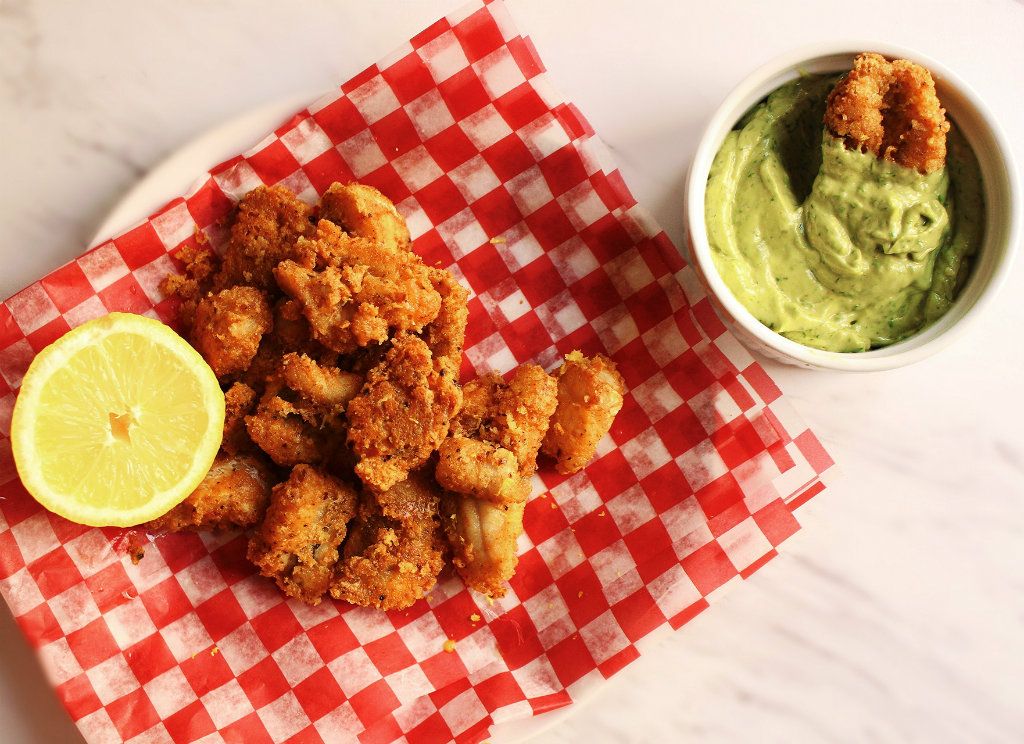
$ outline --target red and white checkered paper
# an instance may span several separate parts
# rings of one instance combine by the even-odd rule
[[[831,460],[816,438],[786,407],[771,379],[723,327],[671,241],[633,199],[607,152],[579,111],[555,91],[530,41],[519,35],[501,2],[476,3],[428,28],[383,60],[295,116],[250,151],[211,170],[186,196],[15,295],[0,308],[0,589],[73,719],[90,742],[290,741],[479,741],[494,723],[563,707],[637,657],[644,648],[701,612],[726,584],[757,571],[799,527],[792,511],[820,490]],[[448,266],[472,291],[464,376],[507,370],[528,359],[552,368],[567,351],[604,352],[616,360],[629,388],[624,407],[588,469],[568,478],[542,466],[526,513],[519,568],[506,598],[491,604],[451,577],[409,611],[387,613],[326,601],[315,609],[286,599],[247,563],[242,535],[175,535],[159,538],[136,567],[119,548],[119,531],[74,525],[43,510],[24,492],[13,466],[8,434],[15,393],[33,355],[73,326],[116,309],[172,320],[173,304],[157,290],[160,279],[175,268],[174,253],[202,232],[216,245],[224,242],[224,219],[240,196],[259,184],[281,183],[311,202],[334,181],[371,183],[398,203],[425,261]]]

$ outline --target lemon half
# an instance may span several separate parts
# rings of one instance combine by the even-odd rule
[[[112,313],[74,329],[37,354],[24,377],[11,422],[12,449],[19,476],[29,493],[46,508],[74,522],[94,526],[131,526],[161,516],[191,493],[209,470],[221,443],[225,411],[224,397],[213,371],[186,341],[161,322],[134,314]]]

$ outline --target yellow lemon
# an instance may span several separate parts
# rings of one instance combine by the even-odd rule
[[[169,511],[195,489],[211,466],[221,442],[225,410],[224,397],[214,373],[199,354],[173,330],[158,321],[137,315],[113,313],[75,328],[38,354],[24,377],[11,422],[11,439],[17,470],[25,487],[44,507],[74,522],[95,526],[129,526],[153,519]]]

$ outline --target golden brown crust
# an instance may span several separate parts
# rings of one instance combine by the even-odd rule
[[[843,138],[850,149],[858,149],[923,173],[936,172],[946,165],[946,135],[950,127],[936,93],[934,81],[929,71],[913,62],[900,59],[890,62],[879,54],[865,53],[857,56],[850,72],[835,87],[829,96],[825,116],[825,125],[834,136]]]
[[[329,440],[328,434],[307,420],[303,415],[303,411],[293,403],[279,396],[280,388],[272,389],[265,394],[255,412],[245,418],[246,429],[253,442],[279,466],[290,467],[300,464],[315,464],[324,460],[324,450]]]
[[[328,349],[312,338],[308,324],[296,303],[288,298],[279,298],[273,309],[273,327],[264,337],[256,354],[248,369],[240,375],[240,379],[261,394],[266,386],[267,379],[276,376],[279,371],[282,357],[289,353],[305,354],[320,363],[332,366],[338,362],[338,354]]]
[[[230,454],[236,454],[243,451],[251,450],[253,446],[245,427],[245,417],[251,413],[257,404],[258,396],[253,389],[241,382],[235,382],[225,394],[225,418],[224,431],[222,439],[222,448]]]
[[[208,363],[218,377],[222,379],[246,371],[257,352],[263,335],[270,330],[272,323],[270,308],[264,293],[252,287],[239,286],[208,295],[199,302],[196,308],[191,336],[192,343]]]
[[[331,588],[332,597],[364,606],[371,606],[386,610],[407,608],[433,588],[444,563],[445,544],[439,527],[437,514],[440,491],[427,472],[419,471],[377,496],[364,492],[360,506],[358,518],[344,547],[344,556],[337,566]]]
[[[177,311],[177,315],[181,330],[186,335],[191,332],[196,305],[212,289],[214,276],[220,267],[220,258],[207,244],[187,244],[175,254],[174,258],[183,264],[183,274],[170,274],[161,281],[160,288],[161,292],[170,297],[177,297],[181,302]]]
[[[529,494],[530,486],[529,480],[521,476],[519,463],[512,452],[495,444],[459,435],[453,435],[444,440],[439,449],[435,474],[438,484],[447,490],[477,498],[482,498],[499,503],[525,501]]]
[[[280,288],[299,304],[317,340],[339,353],[348,353],[373,343],[383,343],[392,334],[407,330],[418,331],[437,316],[441,305],[441,297],[431,284],[429,271],[418,256],[410,252],[394,252],[366,238],[353,238],[329,221],[321,220],[317,227],[315,240],[300,241],[300,248],[305,254],[303,261],[287,260],[274,267],[274,275]]]
[[[239,202],[221,267],[215,281],[218,288],[246,285],[272,290],[276,290],[272,270],[280,261],[297,257],[295,245],[299,237],[312,235],[314,228],[311,222],[312,208],[299,200],[286,188],[279,186],[269,187],[261,186],[247,193]]]
[[[441,446],[436,473],[437,480],[450,490],[442,501],[441,519],[453,556],[453,563],[468,586],[491,597],[504,596],[506,583],[517,566],[516,541],[522,530],[523,509],[530,490],[530,477],[536,468],[536,456],[557,403],[557,381],[537,365],[525,364],[516,369],[507,382],[494,373],[470,382],[463,388],[463,408],[452,424],[452,434]]]
[[[469,313],[467,304],[469,293],[455,278],[449,271],[431,268],[429,272],[431,284],[441,297],[440,309],[435,319],[424,328],[423,337],[431,351],[436,367],[457,379],[459,375],[461,364]]]
[[[346,184],[335,183],[322,195],[319,216],[337,225],[351,235],[370,239],[391,251],[408,250],[411,242],[407,225],[393,203],[379,191],[372,186],[356,183]]]
[[[449,272],[426,267],[410,249],[409,231],[395,206],[375,189],[358,184],[334,185],[314,210],[280,187],[254,189],[238,204],[223,260],[207,248],[181,252],[186,275],[165,280],[165,290],[180,298],[179,320],[227,384],[223,452],[207,480],[186,503],[160,520],[161,529],[260,525],[251,539],[248,554],[263,575],[273,578],[285,593],[315,605],[328,588],[336,598],[385,609],[406,608],[434,587],[448,548],[439,519],[441,490],[426,463],[444,439],[462,398],[457,381],[468,318],[468,293]],[[516,395],[534,395],[526,370],[521,391],[510,393],[519,383],[499,380],[479,397],[479,416],[499,416],[516,454],[487,439],[454,440],[448,446],[456,476],[482,477],[471,473],[473,453],[484,449],[512,489],[485,482],[494,499],[513,501],[518,520],[485,519],[487,543],[476,554],[484,557],[470,569],[480,587],[497,594],[514,567],[514,542],[521,529],[521,516],[541,430],[518,426],[532,416],[532,401],[512,402]],[[359,478],[368,486],[360,497],[345,481]],[[269,490],[281,475],[271,462],[292,472],[286,481]],[[499,550],[496,558],[484,555],[489,546]]]
[[[406,477],[408,472],[424,464],[447,434],[451,418],[461,403],[461,392],[449,375],[442,375],[435,369],[429,349],[421,339],[407,333],[395,337],[383,362],[371,371],[361,392],[348,404],[347,413],[349,423],[348,442],[360,459],[355,470],[366,486],[377,492],[386,491]]]
[[[343,412],[349,401],[357,395],[363,385],[364,379],[361,375],[319,363],[304,354],[288,353],[283,356],[281,362],[281,373],[284,384],[299,395],[303,401],[322,409],[322,415],[326,416]]]
[[[558,371],[558,387],[557,406],[543,443],[543,452],[556,460],[556,469],[563,474],[575,473],[582,469],[593,457],[599,441],[610,429],[614,419],[622,406],[625,383],[614,362],[600,353],[588,359],[577,350],[567,355],[563,364]]]
[[[557,381],[537,365],[528,363],[518,366],[506,383],[494,372],[467,383],[463,389],[463,406],[452,426],[453,433],[490,442],[513,453],[520,466],[520,474],[528,478],[536,469],[536,456],[557,404]]]
[[[308,465],[298,465],[293,468],[287,481],[274,487],[265,520],[249,541],[248,556],[264,576],[274,579],[284,593],[312,605],[318,604],[329,587],[341,545],[347,533],[347,525],[355,514],[358,498],[356,491],[348,484]]]
[[[440,510],[442,522],[452,554],[452,562],[467,586],[490,597],[503,597],[507,589],[506,582],[514,575],[518,560],[516,542],[523,529],[524,501],[498,504],[488,500],[446,493],[442,499]]]
[[[145,529],[155,532],[168,532],[248,528],[258,523],[263,517],[270,495],[272,473],[260,458],[249,454],[233,456],[219,453],[210,471],[193,493],[166,514],[144,525]]]

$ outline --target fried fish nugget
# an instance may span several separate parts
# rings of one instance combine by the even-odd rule
[[[315,229],[311,222],[312,208],[299,200],[287,189],[281,186],[267,187],[261,186],[247,193],[239,203],[221,267],[215,281],[219,288],[247,285],[269,290],[276,289],[272,269],[283,260],[297,257],[296,244],[299,237],[311,235]]]
[[[257,404],[258,396],[253,389],[241,382],[235,382],[225,394],[225,417],[224,432],[222,438],[222,448],[231,455],[251,448],[252,443],[248,436],[245,426],[245,417],[251,413]]]
[[[567,474],[578,472],[590,461],[600,440],[610,429],[615,417],[622,407],[625,383],[614,362],[600,353],[589,359],[579,351],[573,351],[565,357],[565,361],[558,371],[558,388],[557,405],[543,443],[543,452],[556,460],[556,468],[560,473]]]
[[[272,318],[269,305],[264,293],[252,287],[238,286],[208,295],[200,301],[196,309],[191,336],[192,343],[220,379],[240,373],[247,369],[255,356],[263,336],[271,328]]]
[[[441,298],[440,309],[435,319],[426,326],[423,335],[437,365],[455,378],[459,376],[468,320],[468,292],[448,270],[429,269],[431,283]]]
[[[320,206],[320,217],[334,223],[352,235],[370,239],[393,251],[408,250],[411,241],[409,231],[405,221],[393,203],[378,190],[369,185],[354,183],[344,185],[335,182],[323,195]]]
[[[435,369],[429,349],[422,340],[409,334],[401,334],[395,337],[383,363],[371,370],[363,389],[347,406],[348,442],[360,459],[355,470],[365,485],[375,492],[386,491],[405,478],[410,471],[425,463],[447,434],[451,418],[461,403],[461,392],[449,375],[442,375]]]
[[[288,353],[283,356],[281,362],[281,373],[284,384],[311,404],[323,408],[326,414],[342,411],[348,403],[361,389],[364,379],[361,375],[343,371],[337,368],[319,364],[304,354]]]
[[[274,579],[284,593],[316,606],[329,587],[335,566],[339,558],[339,549],[346,536],[348,523],[355,514],[358,498],[356,491],[348,484],[308,465],[295,465],[288,480],[274,487],[265,519],[257,532],[251,537],[248,548],[248,559],[257,566],[263,576]]]
[[[491,373],[467,382],[462,388],[463,402],[457,416],[451,421],[451,436],[461,435],[473,438],[481,438],[483,430],[486,424],[491,437],[488,441],[493,441],[496,435],[488,421],[499,391],[505,387],[505,381],[496,373]]]
[[[537,365],[525,364],[516,369],[507,383],[494,372],[467,383],[463,389],[463,406],[451,424],[451,434],[440,447],[435,476],[446,489],[466,496],[489,499],[498,503],[525,500],[530,492],[530,477],[536,469],[536,457],[557,403],[557,382]]]
[[[446,438],[439,448],[435,476],[439,485],[450,491],[500,503],[525,501],[529,494],[530,482],[520,474],[520,466],[513,453],[492,443],[473,439],[458,434]]]
[[[338,563],[331,589],[331,596],[359,605],[375,607],[386,610],[407,608],[423,597],[435,586],[438,575],[443,568],[445,545],[437,517],[440,492],[427,473],[419,470],[377,497],[367,493],[363,496],[358,519],[344,548],[343,559]]]
[[[278,395],[279,390],[271,389],[265,394],[255,412],[245,418],[246,429],[252,441],[278,465],[285,467],[319,463],[324,459],[325,449],[329,440],[327,433],[310,423],[296,405]]]
[[[835,87],[828,97],[824,124],[834,136],[843,138],[847,146],[925,173],[941,170],[946,164],[946,135],[950,126],[936,93],[934,81],[929,71],[911,61],[899,59],[891,62],[878,54],[866,53],[857,56],[850,72]]]
[[[280,288],[299,304],[317,340],[339,353],[350,353],[360,347],[386,341],[390,334],[407,330],[418,332],[439,314],[441,303],[440,294],[431,284],[429,271],[417,255],[407,251],[391,251],[370,240],[351,237],[327,220],[321,220],[317,228],[316,240],[302,242],[300,247],[309,254],[303,262],[288,260],[282,262],[273,270]]]
[[[506,582],[513,574],[518,561],[515,548],[517,537],[521,534],[523,509],[530,492],[530,478],[536,467],[536,456],[557,403],[557,381],[534,364],[520,365],[507,382],[494,373],[465,384],[463,391],[463,407],[452,426],[452,435],[442,444],[435,476],[449,490],[442,502],[442,522],[453,553],[453,563],[467,585],[492,597],[504,595]]]
[[[557,381],[536,364],[523,364],[517,368],[506,383],[494,372],[467,383],[463,388],[463,406],[452,427],[453,432],[493,443],[513,453],[520,466],[520,473],[527,478],[536,470],[536,456],[548,427],[549,420],[557,405]]]
[[[234,456],[221,452],[199,486],[183,501],[164,515],[144,525],[145,529],[155,532],[170,532],[204,530],[217,530],[252,527],[262,519],[270,497],[272,476],[268,467],[256,456],[245,454]]]
[[[280,353],[295,352],[303,352],[307,353],[314,343],[308,323],[302,313],[301,308],[295,301],[287,298],[281,298],[274,304],[272,337],[275,342],[276,348]]]
[[[523,364],[516,369],[504,388],[498,392],[492,425],[498,435],[496,442],[501,446],[513,452],[520,464],[520,471],[523,476],[530,476],[536,471],[536,457],[549,425],[549,421],[557,405],[557,381],[536,364]]]
[[[441,519],[452,553],[452,562],[467,586],[492,598],[503,597],[507,591],[506,582],[514,575],[518,560],[516,542],[523,529],[524,502],[497,503],[487,500],[446,493],[441,502]]]

